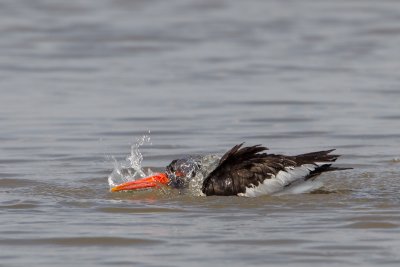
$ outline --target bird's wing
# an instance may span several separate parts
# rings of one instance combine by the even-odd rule
[[[205,195],[235,195],[245,193],[247,188],[254,188],[258,190],[264,190],[266,194],[278,187],[284,187],[298,179],[307,179],[315,176],[325,171],[333,170],[327,162],[332,162],[336,160],[339,155],[329,155],[333,150],[322,151],[304,154],[296,156],[289,156],[259,153],[268,149],[259,145],[247,147],[242,147],[243,143],[235,146],[223,155],[216,169],[208,175],[208,177],[204,180],[202,190]],[[275,184],[260,187],[260,185],[266,184],[266,180],[270,181]]]

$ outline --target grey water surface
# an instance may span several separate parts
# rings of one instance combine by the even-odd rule
[[[0,6],[0,266],[297,266],[400,266],[400,2],[387,0],[292,1],[288,0],[263,1],[193,0],[172,1],[86,0],[3,0]],[[113,169],[112,155],[120,162],[129,154],[131,143],[150,131],[151,143],[142,147],[144,166],[159,169],[180,156],[190,154],[222,153],[237,143],[268,145],[272,153],[294,154],[334,148],[343,155],[337,163],[352,170],[324,174],[319,178],[325,185],[325,193],[253,198],[225,197],[196,197],[159,191],[132,193],[110,193],[106,179]]]

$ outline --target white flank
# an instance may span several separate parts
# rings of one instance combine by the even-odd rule
[[[259,184],[257,187],[253,186],[251,187],[247,187],[245,193],[239,193],[238,196],[253,197],[257,197],[257,196],[274,194],[284,190],[286,186],[297,181],[300,183],[311,171],[315,170],[316,166],[312,164],[305,164],[298,167],[286,167],[285,170],[279,171],[277,175],[273,175],[270,179],[265,179],[263,183]]]

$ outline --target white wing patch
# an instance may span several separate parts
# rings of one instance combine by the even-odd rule
[[[311,171],[315,170],[318,166],[313,164],[305,164],[298,167],[287,167],[283,170],[279,171],[276,175],[272,175],[271,179],[265,179],[263,183],[260,183],[256,188],[255,186],[247,187],[245,193],[239,193],[238,196],[253,197],[264,195],[274,194],[284,190],[286,186],[297,181],[299,182],[303,179],[308,175],[309,175]]]

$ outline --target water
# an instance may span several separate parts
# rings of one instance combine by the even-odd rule
[[[97,266],[102,265],[137,266],[266,266],[288,265],[297,266],[347,266],[351,264],[397,266],[400,262],[400,199],[399,195],[400,153],[400,81],[399,77],[400,5],[397,1],[172,1],[82,0],[64,1],[42,0],[12,0],[0,2],[0,266]],[[319,178],[332,193],[275,196],[251,199],[234,197],[195,197],[166,192],[110,193],[107,178],[114,168],[114,159],[123,163],[133,143],[150,130],[151,142],[141,146],[144,170],[159,171],[173,159],[189,154],[221,154],[237,143],[264,144],[274,153],[296,154],[322,149],[336,148],[341,157],[338,163],[353,170],[325,174]]]
[[[113,157],[112,158],[114,161],[114,168],[112,172],[108,177],[108,182],[110,189],[118,185],[131,181],[146,177],[153,174],[150,167],[146,173],[142,166],[143,156],[139,148],[144,145],[145,142],[150,142],[150,136],[144,135],[137,139],[135,143],[131,145],[131,153],[126,157],[125,162],[118,162],[118,160]]]

